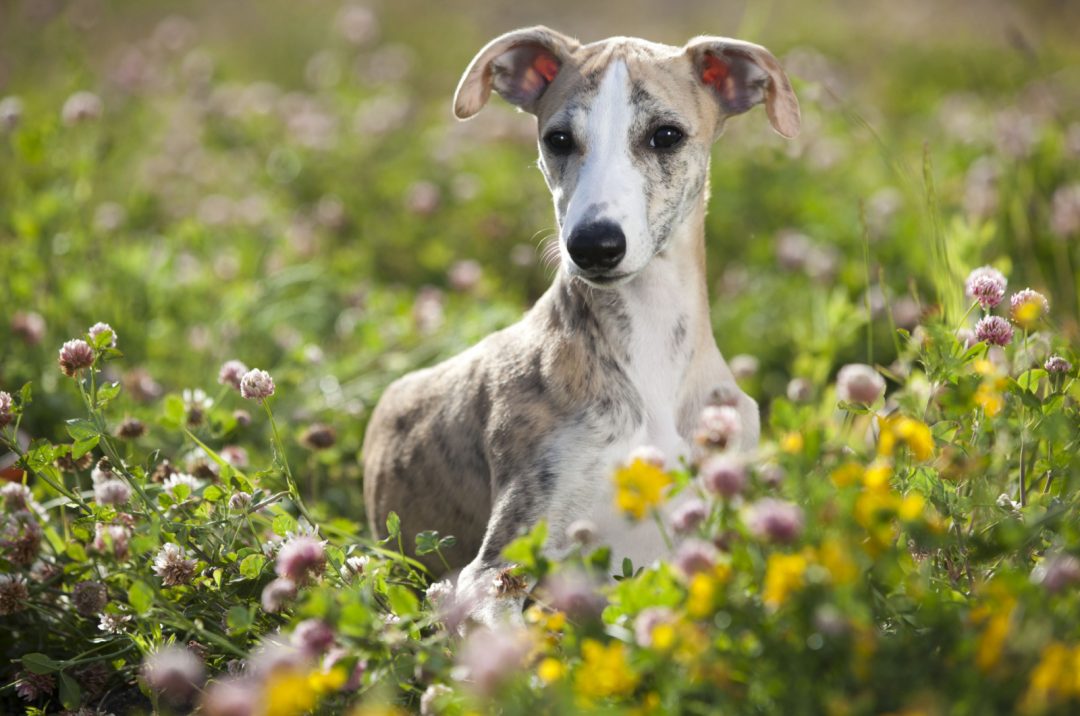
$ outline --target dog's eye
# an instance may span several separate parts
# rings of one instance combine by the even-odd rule
[[[650,140],[650,146],[659,149],[670,149],[677,145],[684,137],[683,132],[677,128],[672,126],[662,126],[655,131]]]
[[[544,142],[551,151],[557,155],[566,155],[572,152],[574,148],[574,143],[573,138],[570,133],[556,130],[548,133],[544,138]]]

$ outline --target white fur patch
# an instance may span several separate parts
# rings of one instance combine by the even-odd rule
[[[564,265],[574,272],[574,265],[567,254],[566,240],[582,221],[612,220],[621,227],[626,239],[626,255],[613,273],[635,273],[647,264],[653,252],[647,223],[646,181],[632,162],[630,147],[630,133],[635,113],[631,100],[631,88],[627,65],[621,59],[608,68],[588,111],[575,118],[574,134],[583,139],[585,157],[576,187],[568,205],[562,228],[561,247]]]

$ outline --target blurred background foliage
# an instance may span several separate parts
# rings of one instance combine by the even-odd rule
[[[541,261],[540,243],[555,233],[550,199],[535,163],[534,121],[497,100],[468,124],[452,120],[450,102],[458,77],[477,49],[495,34],[539,22],[589,41],[621,33],[679,45],[696,34],[732,35],[764,44],[782,58],[803,104],[804,132],[792,143],[772,134],[760,109],[732,121],[715,151],[708,239],[714,322],[720,347],[764,408],[796,376],[821,389],[839,365],[855,359],[889,365],[897,353],[894,327],[911,328],[928,314],[959,306],[961,278],[986,261],[1051,297],[1061,335],[1075,341],[1080,327],[1077,263],[1080,259],[1080,49],[1075,42],[1080,6],[1070,2],[783,2],[547,3],[378,1],[361,4],[316,1],[158,2],[10,0],[0,3],[0,97],[16,97],[0,131],[0,385],[13,389],[30,380],[43,388],[23,425],[32,434],[55,439],[77,396],[57,388],[56,349],[95,321],[107,321],[122,338],[126,410],[153,418],[157,397],[187,388],[213,388],[218,364],[232,357],[273,371],[290,425],[320,420],[337,427],[339,444],[307,469],[327,472],[328,505],[358,515],[357,460],[365,419],[385,384],[408,370],[459,351],[495,328],[510,324],[545,289],[555,269]]]

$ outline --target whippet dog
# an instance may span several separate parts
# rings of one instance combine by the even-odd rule
[[[553,285],[518,322],[443,363],[405,376],[387,388],[372,416],[364,443],[364,492],[369,519],[380,536],[390,510],[398,513],[408,545],[418,531],[432,529],[458,538],[447,559],[460,568],[456,594],[472,597],[469,617],[487,624],[521,610],[521,594],[500,597],[495,585],[506,564],[501,552],[511,540],[543,518],[548,522],[548,549],[555,554],[570,548],[566,528],[581,517],[591,519],[618,562],[625,556],[643,566],[666,551],[655,523],[631,523],[615,510],[612,472],[639,445],[657,446],[672,464],[689,453],[698,415],[717,391],[728,397],[742,419],[741,449],[752,450],[759,438],[758,404],[739,389],[715,342],[710,321],[704,232],[711,147],[729,118],[762,103],[773,129],[787,138],[797,135],[800,124],[798,101],[778,61],[764,46],[722,37],[697,37],[681,48],[621,37],[585,45],[543,26],[503,34],[481,49],[462,76],[454,101],[455,117],[465,121],[483,109],[493,89],[506,100],[537,117],[539,165],[555,202],[560,263]]]

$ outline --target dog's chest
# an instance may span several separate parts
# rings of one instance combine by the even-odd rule
[[[601,437],[609,426],[602,414],[592,417],[597,430],[566,436],[565,445],[570,451],[561,474],[562,481],[549,520],[558,531],[577,518],[589,518],[596,526],[600,543],[611,545],[616,565],[625,557],[630,557],[635,566],[646,564],[664,554],[666,547],[662,536],[652,518],[633,523],[616,505],[615,469],[624,464],[635,449],[646,446],[660,449],[671,469],[690,453],[687,437],[680,434],[678,422],[680,403],[684,396],[691,350],[687,313],[674,295],[667,300],[657,298],[628,305],[630,318],[626,337],[627,359],[621,366],[641,406],[640,421],[623,427],[623,432]],[[668,504],[661,510],[668,514],[675,505]]]

